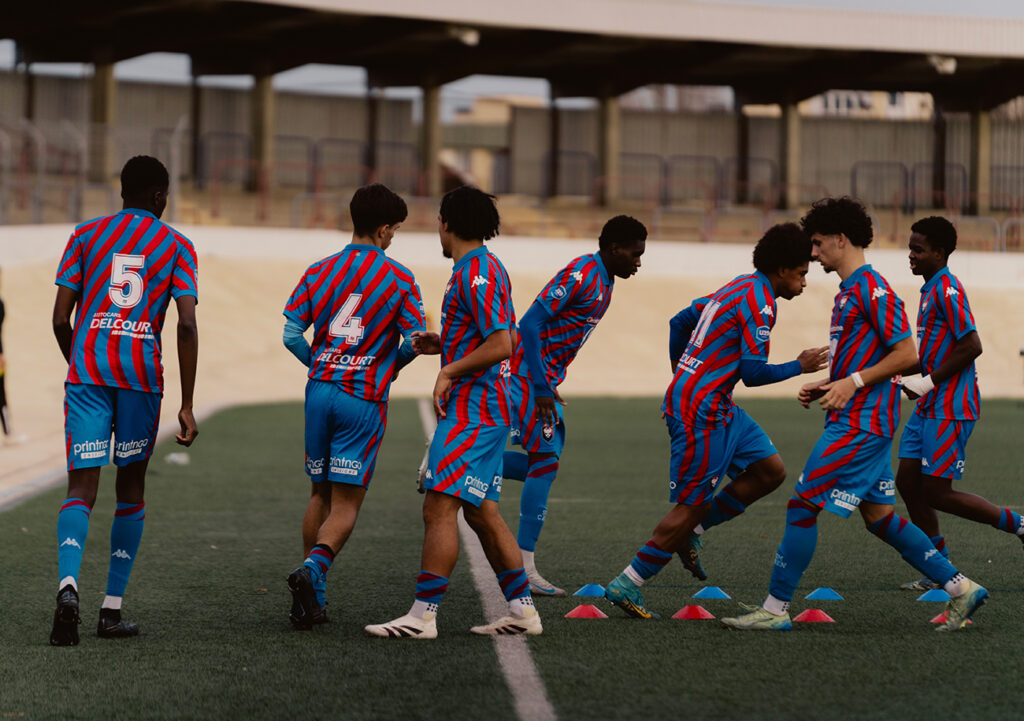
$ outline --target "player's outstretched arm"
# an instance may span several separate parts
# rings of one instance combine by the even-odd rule
[[[417,355],[434,355],[439,354],[441,350],[439,333],[427,331],[413,331],[410,336],[412,347]]]
[[[486,369],[510,357],[513,349],[511,335],[509,329],[499,329],[488,336],[481,345],[465,356],[441,368],[436,380],[433,395],[435,410],[441,418],[445,417],[444,408],[453,379]]]
[[[52,319],[53,331],[61,351],[67,362],[69,362],[72,348],[73,330],[71,322],[71,316],[78,301],[79,293],[65,286],[59,286],[56,296]]]
[[[282,341],[285,347],[302,362],[304,366],[309,367],[311,363],[311,347],[304,337],[304,333],[308,325],[304,327],[303,324],[293,318],[286,316],[285,324],[282,335]]]
[[[809,404],[821,397],[825,394],[824,386],[828,385],[829,381],[826,378],[808,383],[802,386],[798,393],[797,399],[804,408],[809,408]]]
[[[189,295],[183,295],[175,299],[178,316],[177,335],[178,357],[182,396],[178,418],[181,430],[176,436],[176,443],[189,447],[198,435],[198,428],[193,413],[193,402],[198,356],[198,334],[196,316],[196,297]]]
[[[887,355],[874,365],[854,373],[847,377],[821,387],[826,391],[819,404],[826,410],[838,410],[844,407],[854,395],[858,388],[889,380],[897,375],[918,364],[917,350],[913,338],[907,337],[894,344]]]
[[[801,374],[813,373],[825,369],[828,365],[829,360],[828,355],[829,349],[827,345],[822,347],[812,348],[806,349],[799,354],[796,360],[801,365]]]
[[[934,389],[935,385],[949,379],[966,368],[978,357],[982,354],[982,347],[979,335],[976,331],[971,331],[956,342],[952,351],[947,359],[929,374],[914,378],[905,378],[903,382],[903,389],[909,398],[914,399],[923,395]],[[921,371],[919,366],[916,371]]]

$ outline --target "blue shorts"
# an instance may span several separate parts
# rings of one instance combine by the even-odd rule
[[[305,437],[306,471],[313,483],[325,480],[368,488],[372,476],[387,420],[387,403],[359,399],[343,391],[334,383],[310,379],[307,383],[305,405]]]
[[[946,419],[924,418],[915,412],[910,417],[905,425],[899,446],[898,457],[902,459],[920,460],[922,475],[933,476],[957,480],[961,479],[966,463],[966,445],[975,425],[975,421]]]
[[[526,452],[549,454],[560,457],[565,443],[565,427],[561,403],[554,403],[558,421],[554,427],[545,427],[538,419],[536,415],[535,395],[531,384],[527,378],[512,374],[509,383],[512,408],[512,424],[510,440],[512,444],[521,445]]]
[[[151,458],[158,429],[161,403],[162,398],[160,394],[100,385],[65,383],[65,430],[67,465],[68,470],[102,466],[109,463],[112,433],[115,466],[124,466]]]
[[[867,432],[839,423],[827,424],[823,434],[814,447],[800,477],[795,486],[795,493],[807,501],[846,519],[863,501],[885,505],[893,505],[895,498],[895,484],[891,461],[892,439]]]
[[[479,507],[483,500],[499,501],[500,497],[503,466],[503,454],[510,430],[508,426],[469,425],[449,418],[439,420],[429,451],[428,466],[424,482],[425,489],[448,494]]]
[[[708,429],[691,426],[669,415],[665,416],[671,440],[670,483],[670,501],[687,505],[700,505],[709,501],[718,483],[726,474],[734,478],[752,464],[777,454],[777,450],[763,430],[743,409],[736,407],[731,420],[723,427]]]

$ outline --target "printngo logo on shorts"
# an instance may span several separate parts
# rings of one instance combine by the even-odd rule
[[[878,487],[879,492],[886,496],[895,496],[895,481],[891,479],[887,480],[883,480],[879,482]]]
[[[323,472],[323,458],[313,459],[309,459],[307,456],[306,463],[307,472],[311,475],[321,475]]]
[[[337,474],[354,476],[358,475],[362,468],[362,463],[357,460],[353,460],[345,458],[331,458],[331,472]]]
[[[74,444],[72,449],[74,455],[81,459],[90,459],[107,457],[109,444],[109,440],[99,440],[95,441],[89,441]]]
[[[485,483],[481,479],[467,475],[465,478],[465,485],[467,492],[480,498],[484,498],[489,488],[489,484]]]
[[[115,445],[115,456],[119,458],[124,458],[143,453],[149,443],[149,439],[143,439],[141,440],[117,442]]]
[[[859,497],[851,493],[837,489],[833,489],[831,493],[830,498],[834,505],[851,511],[855,510],[861,501]]]

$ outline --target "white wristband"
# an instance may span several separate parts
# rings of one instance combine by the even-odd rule
[[[859,372],[855,372],[851,374],[851,376],[857,388],[864,388],[865,384]]]
[[[922,375],[924,376],[907,378],[903,379],[903,384],[904,388],[914,393],[918,396],[922,396],[934,389],[934,383],[929,375]]]

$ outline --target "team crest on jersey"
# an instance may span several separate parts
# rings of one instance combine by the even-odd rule
[[[543,426],[542,433],[543,437],[546,441],[550,441],[553,439],[554,431],[552,426],[546,424]]]
[[[773,317],[773,311],[770,305],[766,304],[760,311],[761,314],[769,317]]]
[[[564,287],[560,285],[556,287],[552,290],[552,295],[556,298],[561,299],[566,296],[566,292]]]
[[[885,296],[887,292],[884,288],[876,287],[872,293],[872,300],[876,300]]]
[[[770,329],[766,326],[761,326],[757,328],[756,334],[758,339],[762,341],[767,341],[770,336]]]
[[[471,283],[471,287],[476,287],[481,285],[485,285],[489,282],[487,279],[477,274],[473,279]]]

